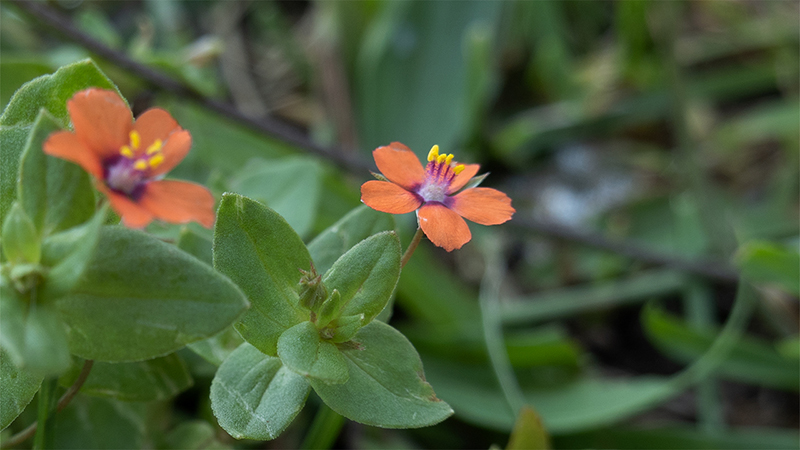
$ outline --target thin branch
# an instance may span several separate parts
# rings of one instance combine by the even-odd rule
[[[94,362],[93,360],[86,360],[82,369],[77,379],[73,384],[62,396],[59,400],[56,407],[56,411],[59,412],[67,406],[80,389],[88,377]],[[2,448],[10,448],[18,445],[31,437],[36,433],[38,422],[34,422],[23,430],[2,443]]]
[[[353,173],[364,174],[372,167],[361,159],[352,157],[337,149],[326,148],[315,143],[301,130],[294,126],[273,118],[255,118],[247,117],[230,104],[205,97],[199,92],[186,84],[131,59],[126,55],[108,47],[75,27],[69,19],[43,3],[35,1],[11,0],[16,6],[33,17],[38,21],[82,46],[99,57],[106,60],[127,71],[135,74],[156,87],[182,97],[191,99],[204,107],[232,120],[301,148],[313,154],[326,158],[342,168]]]
[[[740,277],[737,271],[721,262],[715,261],[691,260],[655,252],[628,241],[610,239],[598,234],[579,231],[572,228],[556,224],[515,218],[508,225],[530,232],[545,235],[549,237],[577,243],[619,254],[640,261],[651,264],[668,267],[699,275],[726,283],[736,283]]]
[[[359,157],[335,149],[322,147],[309,139],[300,129],[274,119],[254,119],[243,115],[232,105],[205,97],[187,85],[133,60],[123,53],[113,50],[74,27],[69,19],[42,3],[32,1],[12,0],[10,1],[35,19],[60,33],[102,58],[140,77],[158,88],[195,101],[204,107],[232,120],[253,128],[257,131],[294,145],[311,153],[327,159],[353,174],[366,174],[372,166]],[[559,225],[514,218],[509,224],[525,231],[544,235],[552,238],[579,243],[622,255],[648,263],[677,269],[727,283],[736,283],[739,277],[735,270],[720,262],[689,260],[653,252],[635,244],[609,239],[597,234],[581,232]]]

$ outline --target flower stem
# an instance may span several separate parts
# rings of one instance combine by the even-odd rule
[[[318,410],[308,433],[304,439],[300,447],[302,449],[329,449],[336,440],[344,423],[344,417],[335,412],[323,402]]]
[[[61,411],[67,406],[77,393],[87,379],[93,365],[93,360],[86,360],[82,369],[77,379],[73,384],[62,396],[59,400],[56,407],[55,412]],[[2,443],[2,448],[8,448],[16,446],[28,439],[36,433],[38,426],[38,422],[34,422],[28,427]]]
[[[404,267],[413,254],[419,243],[423,235],[423,232],[421,228],[418,228],[411,241],[408,247],[402,257],[401,262],[401,268]]]

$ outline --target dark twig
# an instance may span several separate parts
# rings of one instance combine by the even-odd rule
[[[654,252],[634,243],[611,239],[594,233],[583,232],[561,225],[544,223],[532,220],[518,219],[514,218],[509,225],[531,232],[545,235],[549,237],[582,244],[587,246],[605,250],[647,263],[664,266],[699,275],[727,283],[736,283],[740,276],[734,269],[716,261],[691,260]]]
[[[232,120],[246,125],[260,132],[292,144],[311,153],[330,160],[342,168],[354,174],[366,174],[371,165],[361,159],[337,150],[325,148],[313,142],[299,129],[274,119],[253,119],[242,114],[231,105],[216,100],[208,99],[190,87],[131,59],[123,53],[111,49],[74,27],[69,19],[42,3],[21,0],[10,1],[40,22],[55,30],[104,59],[146,80],[156,87],[193,100],[203,106]],[[688,260],[653,252],[631,243],[612,240],[596,234],[582,232],[559,225],[514,219],[509,225],[531,232],[566,241],[576,242],[622,255],[651,264],[669,267],[728,283],[735,283],[738,279],[738,272],[718,262]]]
[[[94,362],[93,360],[86,360],[82,369],[77,379],[69,389],[65,392],[59,400],[56,407],[56,412],[63,410],[70,402],[78,392],[88,377]],[[34,422],[24,430],[18,433],[2,443],[2,448],[8,448],[16,446],[33,436],[36,433],[38,422]]]
[[[191,99],[204,107],[230,119],[299,147],[313,154],[324,157],[342,168],[354,173],[364,174],[372,167],[361,159],[356,158],[335,149],[329,149],[315,143],[301,130],[284,122],[271,118],[254,119],[243,114],[230,104],[207,98],[197,91],[184,83],[165,75],[131,59],[123,53],[110,48],[74,27],[70,20],[43,3],[34,1],[12,0],[11,2],[40,22],[55,30],[100,57],[140,77],[156,87],[182,97]]]

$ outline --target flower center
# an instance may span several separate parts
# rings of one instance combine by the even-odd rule
[[[164,157],[162,152],[163,142],[158,138],[144,150],[140,149],[141,138],[138,132],[134,130],[129,133],[129,144],[121,147],[118,156],[111,159],[106,166],[106,184],[111,188],[131,196],[135,195],[136,191],[147,181],[150,170],[156,168],[164,162]]]
[[[428,156],[428,163],[426,167],[426,178],[416,193],[421,196],[425,202],[443,202],[447,195],[451,183],[455,176],[462,172],[465,167],[463,164],[457,164],[453,162],[454,154],[439,154],[439,149],[438,145],[434,145],[431,149]]]

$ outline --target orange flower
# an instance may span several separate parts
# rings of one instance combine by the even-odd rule
[[[95,177],[97,189],[107,196],[112,207],[120,216],[125,226],[142,229],[154,219],[174,223],[196,221],[209,229],[214,223],[214,198],[206,188],[194,183],[160,179],[185,157],[191,147],[191,136],[164,109],[154,108],[142,113],[134,123],[131,111],[122,99],[113,91],[91,88],[77,93],[66,103],[75,132],[64,131],[53,133],[43,145],[44,153],[77,163]]]
[[[368,181],[361,186],[361,200],[373,209],[393,214],[402,214],[417,210],[418,223],[430,241],[448,251],[460,248],[472,238],[469,228],[463,218],[484,225],[495,225],[509,221],[515,211],[508,196],[497,190],[489,188],[469,188],[461,190],[477,173],[479,168],[477,164],[466,165],[453,162],[453,155],[439,154],[437,145],[433,146],[428,156],[428,164],[424,169],[418,158],[409,148],[397,141],[387,145],[372,151],[377,167],[388,181]]]

